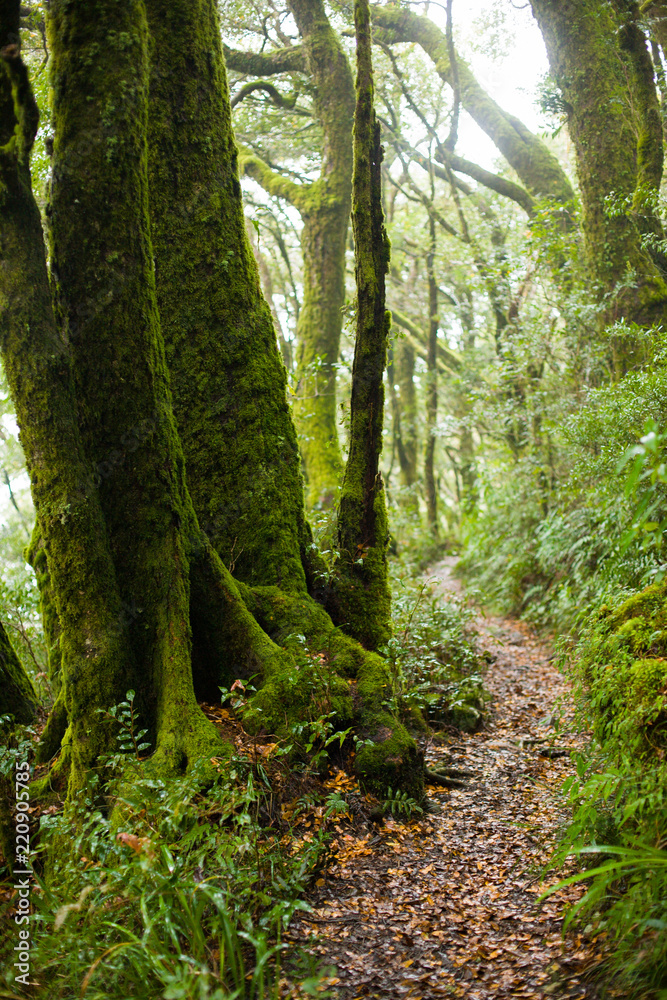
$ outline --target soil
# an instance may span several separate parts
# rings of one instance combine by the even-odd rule
[[[558,789],[573,770],[571,751],[584,745],[585,735],[574,732],[568,684],[553,664],[552,650],[521,621],[478,615],[479,644],[492,661],[484,682],[492,698],[484,729],[474,734],[445,732],[433,735],[424,744],[427,762],[475,772],[462,790],[429,787],[429,799],[438,812],[407,821],[391,818],[355,836],[343,831],[334,844],[331,861],[307,899],[313,911],[296,915],[287,940],[303,952],[313,967],[328,968],[330,974],[319,988],[338,1000],[455,997],[484,1000],[514,997],[591,998],[598,996],[593,978],[601,957],[600,944],[575,933],[562,936],[563,913],[584,891],[576,885],[540,901],[543,890],[575,869],[543,875],[551,846],[568,817]],[[433,566],[429,576],[445,600],[460,587],[452,575],[452,558]]]

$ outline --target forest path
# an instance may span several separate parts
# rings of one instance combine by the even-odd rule
[[[476,1000],[516,997],[584,998],[597,996],[593,987],[585,982],[585,973],[599,958],[594,946],[573,935],[561,938],[563,904],[579,897],[583,890],[574,886],[539,905],[539,872],[557,829],[567,818],[556,790],[574,767],[569,756],[543,756],[553,737],[551,714],[559,711],[563,729],[555,745],[574,747],[579,740],[567,732],[572,710],[566,682],[552,664],[549,651],[525,624],[508,618],[477,618],[481,647],[495,656],[484,683],[493,697],[486,726],[480,733],[448,735],[428,742],[425,748],[428,764],[439,762],[477,773],[464,790],[428,789],[443,811],[406,824],[388,818],[380,829],[360,838],[339,836],[334,861],[308,898],[314,912],[295,918],[288,937],[291,944],[304,947],[318,962],[337,970],[330,983],[332,997],[425,1000],[438,997],[464,997]],[[428,576],[444,597],[460,588],[451,575],[452,558],[433,566]]]

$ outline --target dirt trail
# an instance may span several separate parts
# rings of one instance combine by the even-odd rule
[[[542,756],[552,735],[551,716],[561,698],[567,732],[567,685],[549,660],[550,653],[523,623],[509,619],[479,618],[481,645],[496,657],[487,674],[485,685],[493,696],[488,723],[480,734],[448,736],[426,745],[427,760],[477,772],[465,790],[428,789],[443,812],[408,824],[390,820],[366,837],[340,837],[336,861],[308,899],[315,911],[294,923],[289,940],[307,947],[315,959],[338,970],[331,982],[331,995],[344,1000],[355,998],[409,998],[464,997],[476,1000],[511,997],[583,998],[597,995],[585,981],[585,970],[595,963],[594,949],[575,935],[561,942],[561,916],[565,893],[538,906],[537,872],[547,856],[544,848],[565,818],[555,791],[573,767],[569,757]],[[458,587],[450,574],[451,560],[443,561],[429,573],[444,596]],[[574,737],[559,735],[557,746],[576,746]],[[582,890],[571,888],[567,899],[576,899]]]

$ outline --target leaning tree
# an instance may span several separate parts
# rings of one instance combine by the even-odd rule
[[[664,248],[665,237],[658,201],[663,172],[663,126],[656,79],[663,72],[659,48],[653,44],[653,65],[641,9],[655,14],[658,30],[662,28],[661,3],[640,5],[633,0],[614,0],[610,3],[599,0],[530,0],[545,42],[551,68],[574,147],[582,204],[582,230],[589,273],[600,301],[602,326],[617,320],[640,325],[663,324],[667,313],[667,259]],[[613,365],[618,376],[641,357],[641,341],[626,335],[612,341]]]
[[[377,468],[385,324],[361,344],[352,385],[360,417],[346,473],[347,500],[339,515],[340,572],[327,574],[314,549],[304,511],[296,438],[286,399],[286,377],[245,230],[215,0],[52,0],[48,12],[54,133],[51,190],[47,209],[48,267],[40,215],[31,190],[29,158],[38,113],[21,53],[19,0],[0,1],[0,345],[24,446],[38,521],[33,546],[45,614],[60,653],[51,659],[61,690],[40,753],[54,761],[40,790],[56,787],[74,796],[115,742],[114,728],[106,713],[132,687],[154,751],[147,766],[164,773],[185,768],[200,757],[224,753],[218,734],[197,704],[235,679],[256,676],[259,689],[244,714],[247,727],[279,732],[294,718],[332,711],[340,727],[355,725],[367,741],[354,766],[370,788],[402,787],[421,795],[424,772],[414,741],[384,706],[391,689],[388,668],[375,649],[389,634],[384,496]],[[379,429],[365,442],[361,409],[370,404]],[[306,636],[306,650],[293,636]]]

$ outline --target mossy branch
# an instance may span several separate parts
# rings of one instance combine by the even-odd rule
[[[300,211],[304,208],[311,185],[300,185],[281,175],[251,150],[241,146],[239,150],[239,171],[257,181],[268,194],[275,197],[283,198]]]
[[[244,85],[231,99],[231,107],[233,108],[239,105],[245,98],[258,91],[262,91],[268,95],[271,101],[276,107],[289,110],[294,110],[296,103],[298,94],[287,97],[279,92],[276,87],[269,83],[260,80],[250,82]]]
[[[223,45],[223,53],[227,67],[237,72],[253,76],[262,77],[293,72],[306,72],[306,63],[304,49],[299,46],[278,50],[268,53],[254,53],[235,50]]]
[[[399,310],[392,308],[392,320],[394,324],[402,328],[406,333],[408,340],[415,348],[420,357],[426,358],[425,332],[415,323]],[[438,343],[438,353],[439,367],[449,375],[460,371],[462,364],[462,360],[459,354],[443,344]]]
[[[480,85],[465,62],[457,54],[456,61],[460,99],[463,107],[492,140],[533,196],[551,197],[568,205],[574,198],[571,186],[556,158],[536,136],[499,106]],[[446,35],[429,18],[398,7],[373,7],[373,18],[376,39],[386,44],[412,42],[419,44],[433,62],[441,79],[451,87],[455,84]]]
[[[3,166],[3,173],[9,170],[10,177],[18,163],[27,169],[30,154],[38,126],[39,114],[26,67],[20,56],[18,3],[13,0],[5,0],[0,6],[0,95],[0,162]]]
[[[533,216],[535,209],[534,200],[526,189],[512,181],[486,170],[481,166],[451,152],[442,147],[436,151],[436,159],[447,166],[441,166],[414,148],[384,122],[383,123],[391,134],[393,144],[403,152],[407,154],[428,173],[448,182],[450,181],[450,175],[447,169],[464,174],[490,190],[519,204],[529,217]]]
[[[37,713],[38,699],[31,682],[13,648],[4,625],[0,621],[0,716],[11,715],[18,723],[30,723]]]
[[[519,204],[530,218],[535,211],[534,200],[525,188],[499,175],[486,170],[481,166],[451,152],[445,150],[446,162],[452,170],[467,175],[490,190]],[[434,164],[434,173],[442,179],[447,179],[446,171]],[[437,152],[435,158],[439,158]]]

